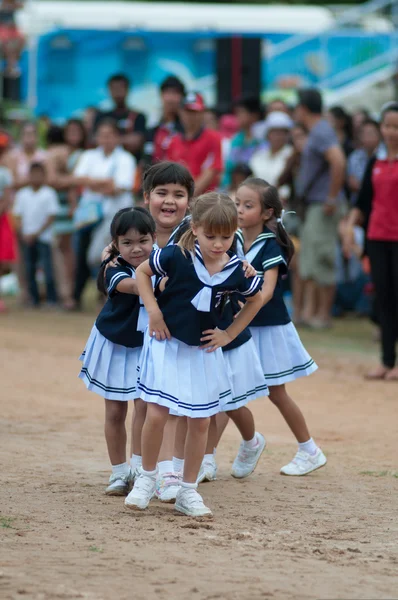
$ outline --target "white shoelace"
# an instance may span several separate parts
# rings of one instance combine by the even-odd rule
[[[154,483],[153,479],[151,477],[143,475],[140,475],[138,479],[136,481],[134,488],[135,491],[140,491],[147,493],[151,492],[151,488],[153,487]]]

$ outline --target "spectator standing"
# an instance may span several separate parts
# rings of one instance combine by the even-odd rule
[[[204,128],[204,118],[205,104],[203,98],[199,93],[194,92],[188,94],[183,101],[181,112],[181,120],[184,130],[184,134],[179,134],[173,138],[167,152],[166,159],[185,165],[194,177],[195,183],[195,196],[213,190],[219,185],[221,173],[223,169],[221,136],[218,132]]]
[[[61,276],[59,280],[64,299],[64,308],[69,309],[75,307],[72,300],[75,269],[75,258],[72,243],[72,235],[74,231],[73,213],[77,205],[77,189],[73,185],[73,172],[85,148],[86,140],[86,133],[82,122],[73,118],[67,122],[64,131],[64,143],[49,149],[48,154],[47,169],[49,184],[57,191],[59,203],[59,210],[54,225],[54,232],[57,242],[57,248],[60,255],[60,266]]]
[[[381,379],[398,381],[398,370],[396,349],[398,326],[398,221],[397,200],[398,178],[398,103],[393,102],[386,105],[382,113],[381,128],[384,144],[369,161],[355,207],[351,211],[348,221],[345,249],[348,254],[352,240],[352,228],[358,223],[365,225],[367,241],[367,250],[370,260],[372,280],[375,288],[378,317],[380,324],[382,353],[380,366],[368,373],[367,379]]]
[[[367,110],[362,108],[357,108],[352,114],[353,139],[355,147],[358,147],[360,144],[359,138],[362,124],[367,120],[371,119],[371,116]]]
[[[43,267],[46,284],[46,295],[47,303],[55,305],[57,301],[57,296],[53,271],[52,259],[53,223],[59,209],[56,191],[46,185],[46,174],[45,167],[40,163],[33,163],[30,168],[30,178],[29,185],[17,192],[13,211],[17,222],[17,230],[20,236],[24,260],[26,268],[28,288],[32,305],[36,307],[40,306],[40,298],[36,276],[39,263]]]
[[[12,183],[13,183],[11,171],[3,164],[3,156],[9,142],[8,136],[4,133],[0,133],[0,277],[6,273],[9,269],[11,264],[15,262],[16,258],[16,242],[15,237],[8,214],[12,204]],[[0,290],[0,313],[5,312],[6,308],[4,303],[1,298],[1,287]]]
[[[78,308],[84,289],[92,271],[100,266],[102,249],[110,243],[110,224],[114,215],[119,210],[133,205],[132,189],[134,182],[136,166],[134,157],[120,146],[121,137],[114,120],[100,122],[97,132],[97,148],[85,151],[80,158],[74,172],[73,184],[84,189],[74,216],[74,222],[77,229],[76,274],[74,293],[74,300]]]
[[[239,164],[248,164],[255,151],[260,147],[261,143],[253,134],[252,130],[255,123],[260,119],[261,113],[261,109],[258,97],[243,97],[235,102],[234,109],[234,113],[238,122],[239,132],[232,138],[228,155],[225,164],[225,169],[222,184],[223,188],[229,188],[232,183],[232,173],[235,167]]]
[[[302,153],[300,169],[296,184],[297,195],[306,206],[303,227],[301,233],[301,241],[299,263],[300,275],[304,282],[305,302],[303,319],[312,326],[319,328],[330,326],[331,311],[335,294],[336,276],[335,254],[338,237],[338,224],[344,210],[344,196],[342,192],[345,176],[345,158],[336,135],[329,123],[322,116],[322,97],[318,90],[308,89],[298,92],[298,104],[296,108],[296,120],[304,125],[309,132],[308,139]]]
[[[120,132],[120,143],[125,149],[133,154],[137,162],[140,160],[145,140],[146,130],[146,119],[145,115],[128,107],[128,98],[130,87],[130,81],[124,74],[114,74],[108,81],[108,87],[110,95],[114,104],[112,110],[98,113],[94,123],[94,130],[96,131],[100,123],[104,120],[114,120]]]
[[[352,118],[342,106],[333,106],[328,112],[328,120],[335,131],[340,144],[344,152],[346,157],[348,157],[354,149],[353,132]]]
[[[21,145],[11,150],[5,158],[7,165],[13,173],[14,181],[14,187],[19,189],[28,185],[29,181],[30,168],[33,163],[45,162],[47,155],[46,151],[39,148],[38,132],[35,123],[24,123],[21,134]]]
[[[180,119],[179,114],[182,101],[185,95],[185,88],[183,83],[175,76],[168,76],[162,83],[160,87],[160,92],[162,108],[162,115],[158,124],[147,131],[146,141],[144,148],[144,162],[148,165],[165,160],[169,146],[174,136],[184,131]]]
[[[263,179],[271,185],[276,186],[279,178],[285,167],[287,161],[293,153],[293,149],[289,142],[290,140],[290,133],[293,123],[290,117],[285,112],[272,112],[267,118],[265,122],[266,128],[266,143],[256,150],[249,161],[249,165],[255,177]],[[289,191],[288,187],[284,186],[279,190],[280,196],[282,201],[286,201],[289,195]]]
[[[375,152],[381,141],[381,137],[379,124],[375,121],[371,120],[367,120],[362,123],[359,132],[359,148],[353,151],[348,158],[347,170],[348,186],[350,193],[350,203],[353,204],[356,202],[358,192],[360,188],[368,162],[371,157]]]

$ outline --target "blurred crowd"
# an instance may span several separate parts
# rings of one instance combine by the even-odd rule
[[[286,209],[284,224],[294,239],[297,253],[285,293],[296,322],[316,328],[330,327],[332,315],[341,315],[348,311],[367,316],[372,313],[372,286],[364,250],[364,231],[359,227],[352,228],[353,241],[347,253],[346,223],[349,206],[355,204],[368,161],[382,143],[379,123],[362,109],[349,114],[341,105],[325,110],[318,90],[300,90],[294,107],[276,98],[263,107],[256,97],[243,96],[222,112],[206,105],[200,93],[186,91],[184,83],[174,76],[167,77],[160,86],[161,118],[157,121],[127,105],[131,84],[123,74],[116,74],[109,79],[108,86],[113,108],[105,112],[93,107],[85,108],[83,119],[70,119],[63,126],[55,125],[44,115],[35,122],[23,122],[19,135],[12,137],[4,126],[0,133],[0,275],[13,271],[17,275],[20,303],[34,307],[43,304],[75,310],[80,308],[87,282],[99,269],[102,249],[109,243],[109,223],[120,208],[142,202],[141,183],[145,168],[158,161],[169,160],[185,163],[194,176],[197,195],[209,190],[222,189],[234,197],[240,184],[249,176],[261,178],[277,187]]]

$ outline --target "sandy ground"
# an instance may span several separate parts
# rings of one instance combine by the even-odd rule
[[[302,479],[280,477],[279,468],[291,458],[295,450],[293,439],[275,408],[267,400],[252,402],[258,429],[266,435],[269,445],[254,475],[243,482],[233,480],[228,473],[239,442],[237,431],[230,424],[219,450],[219,481],[201,486],[204,498],[215,514],[213,522],[199,522],[173,514],[172,507],[153,502],[145,514],[128,512],[120,498],[106,498],[103,492],[110,471],[103,436],[103,401],[87,391],[77,378],[79,363],[77,359],[93,322],[93,315],[73,315],[15,312],[0,318],[1,417],[0,422],[0,598],[38,600],[107,599],[212,600],[305,599],[378,600],[398,598],[398,453],[397,448],[398,384],[364,383],[362,373],[376,359],[377,348],[370,342],[371,332],[367,323],[341,322],[332,333],[306,333],[303,339],[321,367],[316,375],[291,385],[290,390],[304,410],[314,436],[329,458],[327,467]]]

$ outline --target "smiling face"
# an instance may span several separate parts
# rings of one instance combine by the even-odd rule
[[[222,258],[231,247],[233,242],[235,232],[234,231],[229,235],[214,234],[209,232],[202,226],[196,226],[192,223],[192,230],[198,241],[203,258],[207,262],[216,262]]]
[[[144,194],[145,201],[154,220],[157,228],[166,229],[172,229],[179,225],[185,216],[188,206],[189,197],[188,196],[188,190],[180,184],[169,183],[157,186],[148,194]]]
[[[153,249],[154,238],[149,234],[142,234],[133,227],[126,232],[126,234],[118,237],[116,245],[123,259],[135,268],[148,259]]]
[[[238,223],[240,228],[245,229],[261,226],[273,216],[273,209],[268,209],[264,210],[261,201],[259,192],[249,186],[243,185],[237,190],[235,201],[238,213]]]

